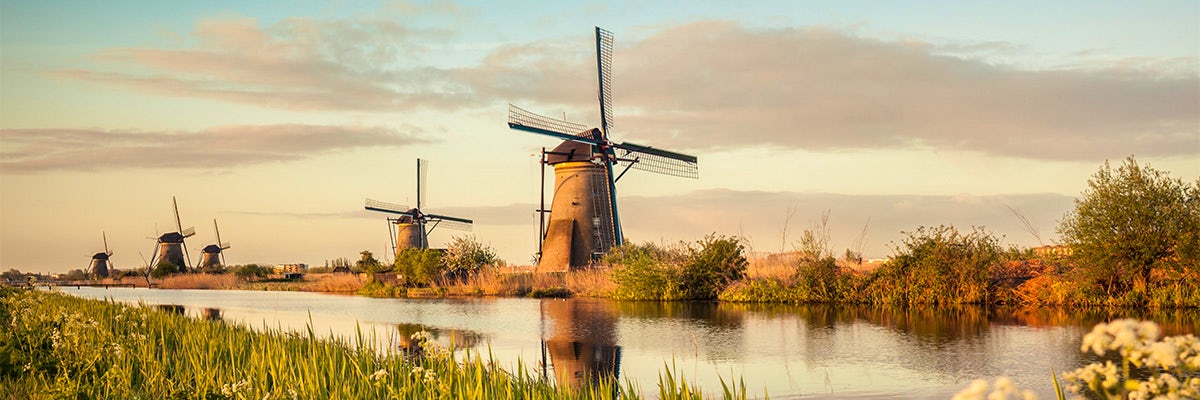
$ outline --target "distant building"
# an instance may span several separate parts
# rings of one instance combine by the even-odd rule
[[[301,263],[295,263],[291,264],[279,264],[274,266],[274,273],[278,274],[297,273],[303,273],[307,271],[307,264]]]
[[[1042,257],[1061,257],[1070,256],[1072,253],[1071,247],[1064,245],[1048,245],[1033,248],[1032,250],[1035,256]]]

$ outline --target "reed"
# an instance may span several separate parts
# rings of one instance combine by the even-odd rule
[[[553,385],[519,360],[513,370],[503,370],[491,355],[466,351],[460,357],[418,333],[412,338],[420,344],[421,352],[406,353],[360,333],[354,338],[318,339],[310,326],[304,334],[267,327],[254,331],[244,326],[195,319],[146,307],[76,298],[62,294],[32,290],[0,289],[0,365],[0,391],[16,398],[139,398],[284,399],[307,398],[579,399],[638,399],[644,397],[635,383],[609,380],[575,390]],[[661,391],[663,398],[699,399],[705,397],[695,385],[673,378],[678,375],[668,369]],[[745,392],[726,388],[725,398],[746,398]]]
[[[231,274],[177,274],[162,278],[158,283],[158,287],[165,289],[235,289],[239,287],[239,281],[237,277]]]

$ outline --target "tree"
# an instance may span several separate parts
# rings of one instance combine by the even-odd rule
[[[372,251],[365,250],[360,252],[360,260],[355,262],[355,267],[368,275],[368,279],[373,279],[373,274],[379,272],[384,272],[384,265],[374,257]]]
[[[233,268],[235,276],[245,280],[258,279],[266,278],[271,273],[271,269],[255,264],[248,264],[242,266]]]
[[[466,237],[454,237],[442,258],[446,274],[457,278],[464,277],[477,272],[485,266],[495,264],[497,260],[496,251],[489,246],[482,244],[473,236]]]
[[[1088,187],[1075,202],[1075,208],[1065,216],[1059,227],[1059,234],[1072,253],[1072,257],[1089,283],[1111,295],[1132,289],[1143,290],[1151,282],[1155,269],[1179,267],[1194,270],[1200,257],[1200,180],[1190,186],[1148,166],[1140,166],[1131,155],[1115,172],[1107,161],[1088,182]]]

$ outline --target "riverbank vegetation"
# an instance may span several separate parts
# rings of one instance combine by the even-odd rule
[[[361,335],[352,339],[317,339],[312,329],[300,334],[265,327],[257,332],[232,324],[202,320],[147,307],[84,299],[43,291],[0,288],[0,392],[15,398],[175,398],[218,399],[414,398],[443,399],[610,399],[618,392],[621,398],[636,399],[644,397],[634,383],[605,380],[577,389],[557,386],[520,362],[511,370],[504,369],[489,355],[468,352],[459,356],[430,339],[429,333],[419,332],[411,337],[419,350],[405,351]],[[660,380],[659,398],[700,399],[704,393],[669,369]],[[744,385],[730,384],[723,389],[725,398],[746,398]]]
[[[268,280],[254,265],[232,267],[224,271],[238,279],[217,275],[170,275],[159,280],[161,287],[343,292],[378,297],[502,296],[560,297],[571,296],[603,297],[624,300],[717,300],[730,302],[892,304],[1014,304],[1036,306],[1200,307],[1200,179],[1192,185],[1129,159],[1115,169],[1106,162],[1093,177],[1072,210],[1063,219],[1057,231],[1063,244],[1035,249],[1006,248],[997,237],[982,227],[962,229],[953,226],[917,227],[893,247],[891,258],[881,263],[863,261],[861,241],[838,253],[829,244],[828,213],[801,233],[791,252],[749,256],[743,239],[712,234],[700,240],[674,244],[630,243],[617,247],[593,267],[565,273],[533,273],[531,267],[518,271],[497,259],[495,251],[472,237],[455,237],[446,249],[406,249],[387,266],[365,250],[351,268],[360,274],[311,274],[297,281]],[[352,266],[347,259],[338,259],[335,265]]]

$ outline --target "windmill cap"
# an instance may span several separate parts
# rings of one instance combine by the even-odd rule
[[[177,232],[172,232],[161,235],[158,239],[159,242],[170,243],[182,243],[184,240],[184,236]]]
[[[94,259],[106,260],[109,259],[109,255],[107,253],[101,252],[92,256],[93,260]]]
[[[205,253],[220,253],[222,249],[217,245],[215,244],[209,244],[201,250]]]
[[[591,161],[594,157],[592,145],[580,142],[567,140],[555,147],[546,156],[546,163],[552,165],[560,163],[575,161]],[[593,129],[597,134],[598,130]]]

